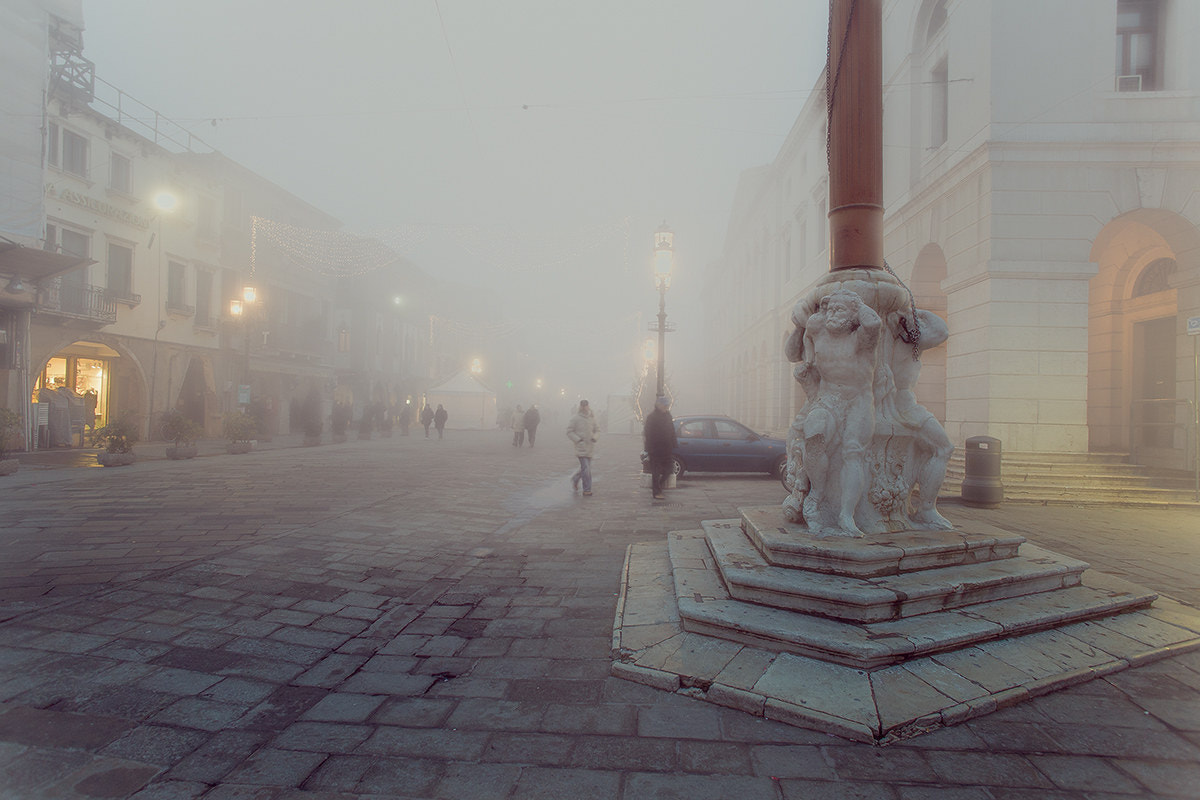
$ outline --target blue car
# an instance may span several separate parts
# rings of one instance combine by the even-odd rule
[[[674,421],[678,444],[673,454],[673,471],[678,478],[688,471],[701,472],[762,472],[781,480],[786,470],[786,444],[784,440],[759,434],[729,417],[717,415],[691,415],[676,417]]]

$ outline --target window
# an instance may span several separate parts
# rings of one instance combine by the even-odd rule
[[[168,308],[181,309],[185,308],[185,289],[186,265],[175,261],[168,261],[167,302]]]
[[[931,72],[930,81],[931,98],[930,103],[930,148],[938,148],[948,140],[948,60],[941,60]]]
[[[1148,91],[1161,89],[1159,75],[1159,0],[1118,0],[1117,9],[1116,53],[1117,91]]]
[[[725,420],[714,420],[714,424],[716,429],[717,438],[729,440],[745,440],[753,435],[751,431],[736,423]]]
[[[132,192],[132,163],[130,159],[113,151],[110,157],[110,188],[127,194]]]
[[[88,142],[86,138],[68,130],[61,130],[62,145],[61,166],[64,171],[86,178],[88,174]]]
[[[710,438],[706,428],[706,422],[702,420],[695,420],[687,422],[681,424],[679,430],[679,436],[686,438]]]
[[[211,197],[201,195],[198,200],[197,225],[198,233],[203,236],[208,237],[215,237],[217,233],[215,202]]]
[[[47,156],[47,160],[50,165],[56,167],[60,166],[59,145],[60,138],[59,131],[59,127],[56,123],[52,122],[48,124],[47,135],[47,144],[46,148]]]
[[[61,253],[82,258],[89,258],[90,244],[88,235],[70,229],[60,228],[58,232],[58,249]]]
[[[226,189],[224,197],[224,225],[235,230],[243,230],[243,205],[241,192],[235,189]]]
[[[109,294],[117,298],[128,299],[132,297],[132,270],[133,252],[132,248],[120,244],[108,243],[107,286]]]
[[[213,317],[212,298],[214,282],[213,274],[205,270],[197,270],[196,277],[196,304],[195,325],[206,327],[213,325]]]
[[[1177,263],[1173,258],[1161,258],[1154,261],[1142,270],[1135,282],[1131,297],[1136,298],[1170,289],[1170,280],[1176,271]]]

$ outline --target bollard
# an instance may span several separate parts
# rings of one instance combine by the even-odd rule
[[[997,508],[1003,499],[1003,486],[1000,478],[1001,472],[1001,441],[990,436],[976,436],[967,439],[965,447],[965,474],[961,486],[961,499],[967,505],[984,508]]]

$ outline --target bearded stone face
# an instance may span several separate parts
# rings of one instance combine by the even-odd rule
[[[839,332],[846,332],[852,329],[858,315],[848,302],[837,299],[833,299],[826,306],[826,323],[829,328]]]

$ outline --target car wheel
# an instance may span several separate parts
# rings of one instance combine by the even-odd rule
[[[791,487],[787,470],[787,457],[781,457],[775,463],[770,474],[780,480],[784,487],[791,491]]]
[[[677,479],[682,477],[685,473],[685,469],[682,461],[677,457],[672,456],[671,472]]]

